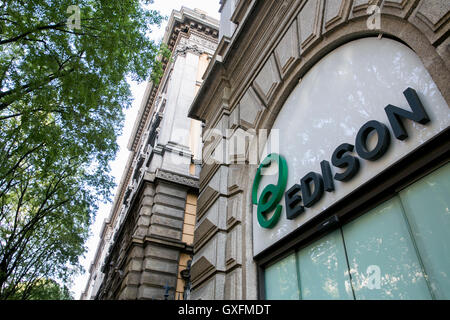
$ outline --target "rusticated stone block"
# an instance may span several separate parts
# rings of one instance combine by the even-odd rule
[[[178,230],[162,226],[156,225],[151,225],[148,229],[147,235],[151,236],[154,235],[165,238],[177,240],[181,240],[182,234],[182,230],[180,229]]]
[[[242,269],[240,268],[236,268],[231,272],[226,274],[225,283],[225,297],[223,297],[227,300],[238,300],[242,299],[243,284],[242,281]]]
[[[440,40],[444,38],[450,29],[450,1],[426,1],[422,0],[413,14],[410,16],[409,21],[421,30],[428,38],[433,45],[440,42]]]
[[[239,126],[239,105],[236,105],[230,114],[229,119],[229,128],[232,129],[237,128],[235,127]],[[230,129],[229,133],[232,132]]]
[[[147,183],[143,192],[143,196],[153,196],[155,193],[154,186],[152,184],[148,183]]]
[[[165,259],[167,260],[178,261],[179,254],[178,250],[167,248],[169,247],[164,247],[152,244],[147,244],[144,251],[145,257],[153,257]]]
[[[131,258],[128,264],[128,270],[131,271],[141,271],[142,269],[142,258]]]
[[[191,278],[193,283],[199,281],[203,278],[216,271],[225,271],[225,256],[226,234],[223,232],[217,232],[207,243],[207,244],[197,251],[194,257],[192,265],[191,274]]]
[[[137,299],[143,300],[148,299],[154,299],[163,300],[164,298],[165,289],[151,286],[143,284],[139,286],[137,295]]]
[[[267,107],[270,99],[281,81],[280,76],[274,55],[271,55],[264,65],[253,83],[254,88],[258,93]]]
[[[171,217],[167,217],[156,214],[155,214],[153,215],[152,215],[150,220],[152,225],[157,225],[171,228],[176,229],[182,230],[183,226],[183,220],[177,219],[175,219]]]
[[[197,207],[197,219],[201,219],[201,218],[208,208],[212,205],[219,195],[227,195],[227,182],[228,168],[225,166],[220,166],[213,176],[209,181],[205,187],[201,192],[198,198]]]
[[[161,260],[157,258],[151,257],[147,257],[145,258],[144,259],[143,266],[146,271],[154,271],[172,274],[176,275],[177,274],[178,266],[177,262],[173,262],[164,260]]]
[[[127,285],[121,292],[118,298],[120,300],[136,300],[138,296],[138,286],[132,285]]]
[[[274,52],[275,59],[279,67],[280,72],[283,79],[290,69],[299,58],[300,56],[300,50],[297,23],[298,22],[294,21],[289,28],[282,38],[280,42],[275,49]]]
[[[132,249],[130,250],[129,257],[132,258],[143,258],[144,256],[144,250],[141,246],[137,245],[133,245]]]
[[[175,287],[176,283],[176,279],[177,278],[172,275],[163,274],[152,271],[153,272],[145,271],[142,274],[140,282],[142,284],[163,287],[167,285],[171,287]]]
[[[239,116],[240,124],[245,128],[254,128],[258,122],[265,108],[264,107],[260,100],[257,96],[252,87],[250,87],[241,99],[239,103]]]
[[[382,11],[383,14],[388,14],[397,16],[402,18],[403,19],[407,19],[408,17],[412,12],[416,5],[417,5],[416,0],[385,0],[383,4]]]
[[[155,204],[153,207],[153,213],[156,214],[173,217],[179,219],[183,219],[184,213],[184,209],[179,208],[167,207],[166,205],[160,204]]]
[[[359,11],[366,11],[367,7],[371,5],[375,5],[380,6],[382,1],[383,0],[354,0],[353,3],[353,10],[354,12]]]
[[[324,10],[323,34],[335,28],[339,25],[346,22],[348,19],[350,12],[352,1],[348,0],[326,0]]]
[[[128,272],[124,278],[123,283],[128,286],[131,285],[133,285],[137,287],[139,285],[141,274],[140,272]]]
[[[143,197],[140,204],[142,204],[140,205],[144,207],[147,206],[152,206],[154,202],[154,200],[153,196],[146,196],[144,197]]]
[[[442,25],[445,21],[444,17],[449,15],[450,7],[450,1],[424,1],[422,0],[418,7],[418,11],[417,15],[422,19],[426,20],[430,27],[435,31]]]
[[[140,226],[149,226],[150,222],[150,216],[140,216],[137,222],[137,225]]]
[[[228,178],[228,193],[230,194],[234,193],[238,191],[242,191],[244,187],[242,184],[243,184],[243,176],[248,168],[247,165],[241,164],[231,164],[233,165],[229,165],[228,170],[229,171]]]
[[[180,208],[180,209],[184,210],[185,204],[185,199],[177,198],[179,197],[174,197],[164,194],[156,194],[154,198],[154,203],[159,204],[165,205],[166,204],[172,207]]]
[[[194,300],[202,299],[207,300],[223,300],[225,297],[224,293],[225,281],[225,275],[222,273],[217,273],[207,281],[200,286],[192,289],[191,295],[191,299]]]
[[[224,197],[219,197],[199,221],[195,230],[194,236],[196,249],[199,249],[205,241],[207,241],[217,230],[221,230],[225,231],[226,227],[226,217],[227,199]]]
[[[186,199],[187,195],[187,191],[186,188],[177,186],[173,184],[168,184],[159,182],[156,188],[156,194],[163,194],[168,195],[173,197],[177,197],[182,199]]]

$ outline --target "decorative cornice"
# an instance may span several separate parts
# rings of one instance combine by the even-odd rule
[[[199,185],[199,179],[196,177],[190,176],[186,176],[178,173],[172,172],[167,171],[162,169],[158,169],[156,172],[156,178],[159,179],[164,180],[175,183],[198,189]]]

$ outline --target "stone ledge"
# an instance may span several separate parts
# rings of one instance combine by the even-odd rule
[[[159,179],[190,187],[198,189],[198,178],[196,177],[191,176],[187,176],[172,172],[170,172],[160,169],[159,168],[156,172],[156,178]]]

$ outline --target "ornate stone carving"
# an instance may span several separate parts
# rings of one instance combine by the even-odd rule
[[[191,187],[198,188],[198,179],[194,177],[189,177],[171,172],[166,171],[162,169],[158,169],[156,173],[156,178],[164,180]]]

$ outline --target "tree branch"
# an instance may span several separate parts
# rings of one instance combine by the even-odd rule
[[[65,76],[70,73],[74,71],[76,69],[72,68],[64,71],[61,71],[61,66],[60,68],[57,72],[47,76],[37,83],[30,83],[20,86],[22,87],[12,89],[5,91],[0,92],[0,99],[7,96],[11,95],[15,93],[23,93],[20,95],[23,95],[33,91],[54,80]],[[7,106],[1,106],[0,110],[5,109],[8,105],[12,103],[13,101],[9,102],[11,103],[4,103],[2,104]]]
[[[56,24],[43,26],[38,27],[34,29],[21,34],[12,38],[7,39],[3,40],[0,40],[0,45],[2,45],[20,40],[27,36],[38,31],[42,31],[47,30],[56,29],[65,25],[66,22],[64,21],[65,22],[60,22]]]

